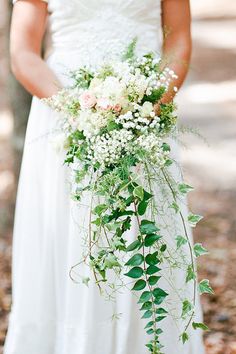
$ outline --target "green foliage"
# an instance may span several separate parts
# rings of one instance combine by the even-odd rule
[[[77,87],[87,89],[89,86],[91,81],[94,77],[94,73],[87,68],[88,67],[83,67],[78,70],[70,72],[72,79],[74,79],[74,87]]]
[[[160,263],[159,259],[157,258],[158,254],[158,252],[153,252],[155,253],[151,253],[147,254],[147,256],[145,258],[146,263],[149,265],[154,266],[159,263]]]
[[[113,294],[117,289],[115,284],[111,283],[107,275],[113,271],[124,286],[123,274],[128,284],[132,282],[131,288],[137,295],[141,313],[145,320],[145,330],[151,337],[146,346],[152,354],[163,354],[159,338],[162,331],[159,327],[159,322],[169,315],[165,305],[168,300],[168,293],[160,287],[162,277],[170,274],[165,272],[167,267],[169,271],[179,268],[186,272],[186,283],[191,282],[194,291],[197,287],[196,272],[194,261],[194,257],[200,257],[208,252],[199,242],[192,246],[188,233],[187,222],[194,228],[202,217],[191,213],[186,218],[182,211],[182,199],[194,188],[183,182],[179,183],[171,174],[169,167],[175,162],[171,157],[171,146],[166,142],[177,137],[178,130],[176,126],[177,118],[175,111],[176,107],[174,103],[160,104],[159,125],[155,129],[156,136],[160,138],[161,154],[165,153],[166,158],[163,158],[163,165],[153,164],[152,157],[142,148],[134,153],[127,153],[122,150],[118,161],[104,166],[100,162],[92,163],[94,155],[86,137],[78,129],[67,134],[68,138],[67,152],[65,162],[69,165],[75,163],[75,180],[76,190],[74,194],[74,200],[81,201],[84,193],[91,195],[91,206],[89,212],[89,225],[85,232],[84,240],[87,244],[88,254],[84,256],[85,263],[89,263],[94,275],[96,283],[101,291],[112,298]],[[158,61],[152,62],[155,57],[154,53],[147,53],[142,62],[137,60],[135,52],[137,37],[129,45],[123,55],[123,60],[126,60],[147,77],[149,71],[156,73],[157,78],[161,73],[161,65]],[[71,73],[77,88],[87,89],[94,77],[103,80],[114,73],[115,69],[110,64],[104,64],[100,71],[96,73],[86,67]],[[194,304],[193,298],[182,301],[181,319],[187,323],[181,337],[184,344],[188,339],[188,329],[191,325],[195,329],[206,329],[204,324],[193,322]],[[119,113],[112,110],[106,113],[107,124],[99,130],[98,137],[112,134],[115,130],[119,131],[122,127],[122,123],[115,123]],[[142,104],[145,102],[158,103],[165,92],[165,87],[154,88],[151,94],[139,99],[133,92],[129,93],[132,103]],[[80,101],[71,99],[66,108],[67,112],[74,119],[78,118],[78,114],[80,107]],[[175,223],[177,217],[182,223],[182,234],[176,234],[177,227],[171,228],[165,221],[166,208],[172,208],[170,212],[170,223]],[[214,293],[207,280],[203,280],[197,285],[200,293]],[[137,232],[134,240],[130,240],[126,231],[131,229],[132,224]],[[177,247],[169,247],[165,236],[169,232]],[[142,135],[142,131],[138,129],[134,130],[135,139]],[[87,286],[90,279],[82,276],[82,282]],[[161,198],[156,198],[157,190],[156,185]],[[105,292],[103,292],[103,285],[107,285]],[[95,107],[90,110],[97,111]],[[122,274],[125,267],[126,273]],[[178,293],[180,289],[174,289]]]
[[[145,95],[142,101],[142,104],[147,101],[147,102],[156,103],[161,99],[166,90],[164,87],[160,87],[160,88],[153,90],[151,95]]]
[[[176,202],[173,202],[170,206],[171,209],[172,207],[177,214],[180,210],[180,208]]]
[[[136,240],[130,244],[126,249],[127,252],[129,252],[133,251],[141,246],[141,242],[138,240]]]
[[[199,257],[203,255],[208,254],[208,253],[207,249],[203,247],[201,243],[196,243],[193,248],[195,256],[198,257]]]
[[[196,329],[200,329],[204,331],[208,331],[209,330],[208,326],[203,323],[198,323],[194,322],[193,321],[192,326],[196,331]]]
[[[156,234],[148,234],[145,238],[144,244],[146,247],[150,247],[154,245],[154,243],[155,243],[161,239],[161,236]]]
[[[187,269],[186,282],[188,282],[192,280],[195,280],[196,278],[196,274],[194,270],[192,265],[189,265]]]
[[[139,299],[139,303],[144,303],[148,302],[151,298],[152,297],[152,293],[149,291],[144,291],[141,295]]]
[[[188,221],[191,227],[195,227],[198,222],[203,218],[201,215],[193,214],[189,214],[188,219]]]
[[[144,196],[144,191],[142,187],[140,186],[136,186],[133,191],[133,196],[139,198],[141,200],[143,200]]]
[[[182,306],[182,315],[180,315],[184,318],[187,314],[193,310],[193,304],[189,302],[190,301],[186,299],[186,300],[183,301]]]
[[[169,133],[177,123],[177,117],[174,112],[176,107],[175,107],[174,103],[170,103],[166,104],[161,104],[160,123],[161,126],[163,126],[163,132],[165,133]]]
[[[128,273],[125,273],[126,276],[133,278],[140,278],[143,274],[144,272],[142,268],[138,267],[136,267],[132,268]]]
[[[155,224],[153,221],[145,220],[143,220],[141,221],[140,230],[142,234],[146,234],[147,235],[152,234],[160,230]]]
[[[161,277],[159,276],[150,276],[148,279],[148,283],[152,286],[154,286],[158,281],[158,279],[159,281]]]
[[[188,243],[188,240],[184,237],[180,235],[179,234],[176,238],[177,248],[178,249],[182,246]]]
[[[187,184],[183,183],[182,183],[178,185],[178,189],[180,193],[185,194],[186,194],[193,190],[193,187]]]
[[[185,333],[182,333],[181,338],[184,345],[189,339],[189,334],[188,336],[187,332],[183,332]]]
[[[137,42],[138,38],[136,36],[127,47],[122,56],[122,60],[124,61],[129,60],[133,60],[135,58],[135,54]]]
[[[199,284],[199,290],[200,294],[206,293],[210,294],[214,294],[214,292],[212,288],[209,283],[209,280],[207,279],[203,279]]]
[[[130,266],[138,266],[142,264],[144,260],[144,258],[142,254],[138,253],[138,254],[133,255],[125,265]]]
[[[142,279],[141,279],[137,281],[134,285],[132,289],[133,290],[138,291],[143,290],[146,286],[146,281]]]
[[[149,275],[151,275],[156,273],[160,271],[161,269],[154,265],[151,265],[147,268],[146,273]]]

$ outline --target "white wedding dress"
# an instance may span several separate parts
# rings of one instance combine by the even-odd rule
[[[109,302],[100,295],[98,289],[91,281],[88,286],[73,282],[69,276],[69,269],[81,259],[81,237],[79,225],[86,219],[86,205],[78,211],[75,203],[71,199],[68,178],[68,169],[63,163],[63,153],[59,154],[52,147],[51,136],[56,126],[56,114],[34,96],[28,124],[17,201],[14,232],[13,255],[13,302],[8,331],[4,350],[4,354],[144,354],[149,352],[145,346],[149,337],[144,331],[145,320],[141,320],[137,300],[130,292],[125,290],[116,294],[115,301]],[[161,43],[161,0],[48,0],[48,25],[45,41],[45,61],[57,73],[64,85],[68,83],[68,70],[88,63],[95,64],[112,53],[119,53],[136,35],[139,39],[137,48],[140,53],[152,50],[159,52]],[[184,346],[179,339],[180,329],[171,317],[159,323],[165,334],[161,336],[164,354],[203,354],[204,350],[200,331],[190,331],[190,340]],[[184,283],[185,273],[179,270],[171,275],[166,276],[180,289]],[[82,268],[85,277],[89,272],[87,267]],[[130,239],[136,235],[133,228],[130,232]],[[169,222],[178,226],[178,221],[173,221],[170,217]],[[201,310],[197,305],[197,311],[201,320]],[[171,289],[167,289],[173,299],[175,295],[171,293]],[[119,319],[114,318],[113,314],[118,314]],[[176,166],[173,173],[178,174]],[[167,241],[172,242],[170,234]]]

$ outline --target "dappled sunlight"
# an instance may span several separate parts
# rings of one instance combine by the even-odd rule
[[[230,50],[236,54],[236,48],[235,44],[236,32],[235,20],[229,21],[224,19],[219,27],[219,21],[203,22],[198,22],[193,24],[192,29],[193,35],[195,39],[202,45],[206,47],[210,47],[222,49],[226,49]],[[217,58],[213,58],[213,61],[218,59]]]
[[[226,189],[235,188],[236,174],[236,146],[235,141],[231,140],[223,143],[220,143],[215,146],[208,146],[203,144],[193,145],[190,150],[185,150],[182,155],[182,160],[184,164],[189,166],[194,172],[198,177],[198,180],[201,185],[204,180],[204,188],[212,190],[217,189]]]
[[[8,193],[11,192],[14,186],[15,181],[15,177],[12,170],[5,170],[1,172],[0,173],[0,199],[2,200],[6,199]]]
[[[13,132],[14,123],[13,120],[13,116],[10,110],[2,110],[4,111],[0,111],[0,139],[9,139],[11,136]]]
[[[202,104],[206,104],[216,103],[218,104],[230,101],[236,102],[236,79],[231,81],[219,82],[220,83],[201,82],[197,83],[188,85],[189,86],[183,88],[182,94],[184,97],[184,99],[194,103]]]

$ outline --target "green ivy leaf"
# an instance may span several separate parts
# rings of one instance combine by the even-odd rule
[[[166,316],[159,316],[156,318],[156,322],[159,322],[166,318]]]
[[[152,302],[148,301],[144,303],[143,304],[140,310],[146,310],[144,311],[149,310],[152,308]]]
[[[141,279],[137,281],[134,285],[132,289],[133,290],[138,291],[143,290],[146,286],[146,281],[142,279]]]
[[[160,251],[162,252],[165,252],[167,248],[167,246],[168,245],[164,244],[160,247]]]
[[[195,280],[196,279],[196,275],[193,269],[192,265],[189,265],[187,269],[186,282],[186,283],[192,280]]]
[[[185,194],[186,194],[193,190],[194,188],[191,186],[187,184],[183,183],[182,183],[178,185],[178,189],[180,193]]]
[[[130,244],[126,249],[127,253],[128,252],[132,251],[138,248],[141,244],[142,243],[138,240],[136,240]]]
[[[146,201],[150,200],[153,196],[153,195],[148,192],[144,190],[144,196],[143,200]]]
[[[148,322],[144,329],[146,329],[152,327],[154,323],[155,322],[151,321],[149,322]]]
[[[87,287],[90,280],[90,278],[88,277],[82,277],[82,283],[86,285]]]
[[[185,332],[183,334],[182,332],[181,338],[184,345],[189,339],[189,337],[187,333]]]
[[[106,257],[104,261],[104,266],[109,269],[111,269],[115,267],[119,267],[121,266],[119,262],[118,263],[118,259],[113,253],[109,253]]]
[[[155,234],[148,234],[145,238],[144,244],[146,247],[150,247],[156,242],[160,240],[162,236]]]
[[[161,315],[166,314],[169,312],[163,308],[159,308],[156,310],[156,314]]]
[[[200,294],[206,293],[210,294],[214,294],[214,292],[212,288],[209,284],[209,280],[207,279],[203,279],[199,284],[198,286]]]
[[[133,192],[133,196],[139,198],[141,200],[143,200],[144,196],[144,191],[142,186],[138,186],[134,188]]]
[[[103,212],[107,210],[107,208],[108,208],[106,204],[100,204],[95,207],[93,212],[97,215],[98,215],[100,216]]]
[[[193,306],[187,299],[183,301],[182,306],[182,315],[180,316],[185,317],[191,310],[192,312]]]
[[[140,231],[142,234],[146,234],[146,235],[155,233],[156,232],[160,230],[155,224],[154,222],[146,220],[142,220],[141,223],[140,227]]]
[[[173,164],[173,160],[169,159],[168,158],[165,162],[165,166],[168,167],[172,165]]]
[[[161,269],[158,267],[154,265],[151,265],[147,268],[146,273],[149,275],[151,275],[156,273],[160,271]]]
[[[146,310],[142,317],[143,318],[150,318],[152,315],[152,311],[151,310],[147,310],[147,312]]]
[[[125,265],[130,266],[138,266],[142,264],[144,260],[144,258],[142,254],[136,254],[134,255],[133,255]]]
[[[148,202],[144,200],[142,200],[138,205],[138,206],[137,210],[139,215],[141,216],[144,215],[148,206]]]
[[[208,254],[208,253],[207,249],[203,247],[201,243],[196,243],[193,248],[195,256],[198,257],[199,257],[203,255]]]
[[[155,265],[159,263],[160,262],[158,258],[157,257],[158,253],[156,252],[152,254],[148,254],[145,258],[147,264],[150,265]]]
[[[180,210],[180,208],[176,202],[173,202],[170,206],[170,208],[174,209],[174,210],[177,214]]]
[[[170,145],[164,142],[162,145],[162,147],[163,151],[168,152],[172,151],[171,150]]]
[[[139,299],[138,303],[141,303],[146,302],[150,300],[152,296],[152,293],[149,291],[144,291],[141,295]]]
[[[155,288],[153,291],[153,294],[155,298],[155,304],[159,305],[160,304],[161,304],[168,295],[168,293],[166,293],[163,289],[159,288]]]
[[[136,267],[132,268],[129,272],[124,274],[125,275],[132,278],[140,278],[143,274],[143,269],[139,267]]]
[[[176,238],[177,248],[178,249],[184,245],[188,243],[186,242],[188,242],[186,238],[180,235],[179,234]]]
[[[150,276],[148,280],[149,284],[152,286],[153,286],[159,281],[161,277],[159,276]]]
[[[188,216],[188,221],[191,227],[195,227],[197,224],[203,217],[200,215],[190,213]]]
[[[202,329],[203,331],[207,331],[209,330],[208,326],[203,323],[199,323],[193,322],[192,325],[195,330],[198,329]]]
[[[149,335],[150,335],[154,333],[154,330],[152,329],[150,329],[145,332]]]

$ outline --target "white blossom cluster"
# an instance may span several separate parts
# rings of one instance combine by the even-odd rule
[[[99,135],[90,139],[90,145],[88,153],[88,158],[95,164],[97,161],[102,167],[113,164],[118,162],[122,155],[130,150],[130,144],[132,140],[133,142],[134,136],[131,131],[124,129],[119,130],[114,130],[101,136]]]
[[[133,129],[138,130],[142,132],[144,132],[148,130],[148,128],[154,129],[155,128],[159,128],[160,124],[159,125],[160,118],[155,114],[153,105],[149,102],[145,102],[142,106],[137,104],[135,106],[136,111],[135,112],[129,111],[115,118],[115,122],[120,124],[126,129]]]
[[[104,134],[93,137],[89,140],[89,148],[87,158],[94,164],[99,163],[102,168],[119,162],[120,158],[126,154],[135,155],[141,151],[147,156],[151,162],[159,166],[163,166],[165,162],[169,155],[169,151],[164,151],[162,147],[163,143],[162,139],[157,137],[156,133],[144,134],[141,135],[137,138],[131,130],[122,129],[120,130],[114,130],[109,133]]]
[[[142,149],[154,161],[158,164],[163,164],[167,157],[168,153],[163,151],[160,131],[164,127],[155,111],[155,100],[152,96],[159,95],[159,91],[163,94],[177,77],[170,68],[159,69],[160,59],[150,55],[132,61],[120,61],[105,63],[96,69],[86,68],[77,71],[72,75],[78,84],[71,88],[65,89],[49,99],[43,100],[55,110],[62,113],[61,127],[68,137],[72,132],[81,131],[86,142],[87,157],[93,164],[98,163],[103,167],[119,162],[120,158],[126,154],[135,154]]]
[[[155,133],[151,133],[146,135],[142,135],[138,137],[135,143],[136,147],[139,148],[143,149],[151,162],[159,166],[163,166],[165,163],[169,155],[169,151],[164,151],[162,147],[163,143],[162,139],[158,138]]]

